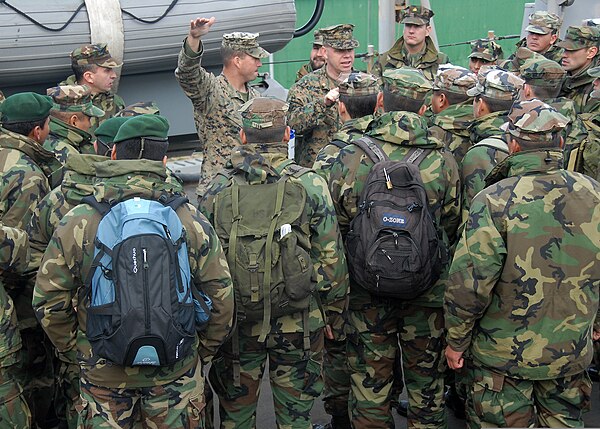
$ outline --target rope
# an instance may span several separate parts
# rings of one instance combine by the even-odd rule
[[[469,44],[476,41],[481,39],[473,39],[475,40],[470,40],[468,41],[444,44],[439,45],[441,49],[441,47],[446,47],[464,45]],[[498,40],[502,40],[519,38],[522,36],[518,35],[509,35],[505,36],[501,36],[493,38],[494,41]],[[483,39],[486,40],[490,40],[488,39]]]
[[[82,2],[67,21],[60,27],[56,28],[48,27],[30,16],[25,12],[12,5],[5,0],[0,0],[0,4],[4,5],[29,21],[45,30],[55,32],[59,32],[65,29],[75,18],[78,14],[85,6],[85,2]],[[121,8],[122,13],[142,23],[149,24],[153,24],[158,22],[165,18],[170,11],[175,7],[179,0],[173,0],[160,17],[152,20],[147,20],[139,17]]]

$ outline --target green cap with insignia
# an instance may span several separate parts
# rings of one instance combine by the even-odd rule
[[[409,68],[400,68],[398,69],[388,69],[384,71],[382,79],[385,88],[391,92],[397,94],[416,100],[424,100],[427,95],[433,88],[432,84],[423,74],[420,70]]]
[[[229,48],[235,51],[241,51],[257,59],[267,58],[270,54],[266,50],[259,46],[258,39],[260,33],[236,32],[224,34],[222,38],[222,46]]]
[[[167,119],[159,115],[146,115],[148,114],[131,117],[127,119],[118,130],[113,141],[116,144],[126,140],[139,138],[143,139],[160,140],[168,141],[167,139],[169,128],[169,123]]]
[[[336,49],[345,50],[354,49],[359,47],[359,42],[353,38],[353,31],[354,25],[350,24],[340,24],[321,29],[324,45],[332,47]]]
[[[501,128],[509,133],[513,136],[524,140],[537,142],[550,141],[554,133],[559,132],[569,123],[569,120],[551,106],[537,99],[522,101],[516,101],[511,108],[508,115],[508,122],[504,124]]]
[[[566,50],[577,50],[589,47],[600,46],[600,27],[578,26],[569,26],[563,40],[557,43],[556,46],[563,48]]]
[[[81,112],[90,117],[102,117],[106,113],[101,109],[93,105],[91,99],[91,89],[86,85],[64,85],[47,89],[47,95],[53,98],[54,104],[53,110],[63,112]]]
[[[529,16],[529,24],[526,28],[526,31],[532,33],[545,35],[554,32],[558,32],[562,24],[562,19],[558,15],[544,11],[537,11]]]
[[[138,116],[144,114],[152,114],[159,115],[160,113],[158,106],[155,102],[151,101],[149,102],[138,102],[127,106],[122,110],[121,110],[114,115],[116,117],[127,117]]]
[[[376,77],[370,74],[362,72],[351,72],[339,85],[339,94],[347,96],[365,96],[377,94],[381,90],[379,82]]]
[[[324,42],[323,39],[323,35],[321,29],[318,29],[313,32],[314,38],[313,45],[322,46],[323,46]]]
[[[516,50],[512,60],[505,60],[498,63],[498,66],[502,69],[516,74],[520,73],[521,66],[525,63],[525,61],[532,58],[537,59],[545,58],[544,56],[533,51],[525,47],[521,47]]]
[[[476,75],[466,68],[456,66],[458,67],[447,68],[438,72],[434,80],[433,87],[434,92],[439,90],[457,94],[461,94],[466,95],[468,90],[472,88],[476,85],[477,81]]]
[[[285,127],[287,124],[286,116],[289,108],[288,104],[281,100],[273,97],[256,97],[242,105],[238,111],[242,117],[243,128],[253,128],[259,130],[274,127]]]
[[[566,75],[566,71],[556,62],[545,58],[530,58],[524,62],[520,69],[520,77],[528,84],[543,87],[553,87],[561,85]]]
[[[407,5],[399,10],[399,12],[397,15],[397,20],[400,19],[400,23],[405,24],[423,25],[427,25],[430,23],[430,19],[434,16],[434,12],[422,6],[411,5]]]
[[[503,58],[503,51],[501,46],[493,40],[487,39],[478,39],[478,40],[471,42],[471,53],[467,58],[478,58],[488,62],[492,62]]]
[[[47,117],[53,107],[53,103],[52,98],[32,92],[22,92],[7,97],[0,105],[0,122],[5,123],[32,122],[41,120]]]
[[[467,91],[467,95],[472,96],[484,96],[492,99],[501,100],[513,100],[517,95],[524,83],[524,80],[512,73],[493,67],[483,66],[477,76],[478,81],[475,87]]]
[[[107,44],[103,43],[98,44],[87,44],[79,47],[72,51],[70,55],[72,64],[81,66],[83,65],[94,64],[98,66],[110,68],[116,68],[123,65],[111,56],[107,48]]]

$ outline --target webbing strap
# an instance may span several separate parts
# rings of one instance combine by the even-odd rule
[[[235,268],[235,260],[237,240],[239,222],[241,219],[239,212],[239,187],[235,181],[232,181],[232,186],[231,190],[232,196],[232,227],[230,233],[230,238],[229,242],[230,244],[227,256],[229,268],[233,272]]]
[[[240,364],[240,359],[239,338],[238,327],[236,326],[232,334],[232,351],[233,373],[233,381],[235,387],[241,387]]]
[[[354,144],[364,151],[371,160],[376,163],[389,160],[388,156],[382,149],[371,137],[364,136],[352,142]]]
[[[307,359],[310,355],[311,346],[310,341],[309,317],[309,313],[310,307],[302,311],[303,317],[303,343],[304,355]]]
[[[416,148],[413,150],[411,150],[406,158],[406,162],[411,164],[415,162],[425,151],[421,148]],[[422,159],[416,164],[417,166],[422,160]]]

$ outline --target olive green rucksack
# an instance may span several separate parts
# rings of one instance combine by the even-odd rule
[[[263,342],[270,331],[271,318],[302,311],[308,310],[311,294],[316,290],[316,279],[310,255],[309,219],[305,211],[306,191],[302,185],[289,180],[291,176],[298,177],[310,170],[292,164],[286,167],[288,172],[274,183],[248,184],[241,175],[229,174],[230,185],[218,193],[214,200],[214,226],[226,254],[234,286],[238,320],[263,320],[259,341]]]

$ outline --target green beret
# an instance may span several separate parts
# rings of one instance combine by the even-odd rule
[[[32,92],[24,92],[12,95],[5,99],[0,106],[1,119],[3,123],[24,122],[32,122],[41,120],[47,117],[53,107],[53,103],[52,98]]]
[[[406,68],[401,68],[397,69],[388,69],[384,71],[382,79],[384,84],[384,88],[394,93],[416,100],[424,100],[427,94],[433,87],[431,82],[424,76],[422,72],[416,69]]]
[[[102,122],[94,132],[95,136],[99,139],[104,143],[108,143],[112,144],[115,138],[120,127],[132,117],[112,117]]]
[[[169,128],[169,123],[167,119],[159,115],[148,115],[146,114],[132,117],[122,124],[114,138],[113,142],[116,144],[123,141],[138,138],[147,138],[155,140],[167,140]]]

